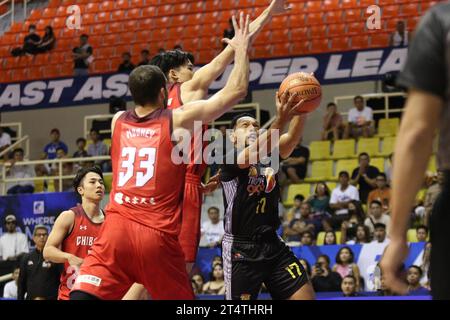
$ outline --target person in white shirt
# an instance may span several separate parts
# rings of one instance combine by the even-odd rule
[[[11,144],[11,138],[9,134],[5,132],[4,133],[3,127],[0,127],[0,152],[4,150],[10,146]]]
[[[3,298],[8,299],[17,299],[18,287],[17,285],[20,271],[20,267],[16,267],[13,272],[12,275],[13,280],[5,284],[3,294]]]
[[[336,228],[340,228],[341,224],[344,220],[348,218],[348,207],[349,203],[353,200],[359,201],[359,192],[357,188],[349,184],[350,177],[348,171],[341,171],[339,174],[339,186],[335,188],[332,192],[330,200],[330,208],[334,210],[334,215],[332,219],[334,224]]]
[[[28,241],[26,235],[20,232],[16,232],[16,217],[13,215],[9,215],[5,218],[6,230],[7,232],[3,234],[0,238],[0,258],[3,260],[17,260],[19,255],[23,253],[28,253],[29,251]]]
[[[210,247],[212,248],[220,245],[222,238],[224,234],[224,228],[223,221],[220,217],[220,210],[216,207],[209,207],[208,212],[209,221],[202,222],[201,231],[201,238],[202,236],[201,242],[202,246],[206,247]]]
[[[383,212],[382,204],[379,200],[374,200],[370,203],[369,208],[369,215],[366,219],[364,223],[369,229],[372,234],[375,230],[375,225],[379,223],[383,224],[387,230],[388,234],[389,232],[391,217]]]
[[[13,153],[13,159],[9,160],[10,165],[11,165],[7,171],[7,178],[31,178],[35,177],[35,170],[33,166],[29,165],[18,165],[15,163],[24,161],[24,150],[21,148],[16,148]],[[21,181],[8,183],[7,188],[7,194],[13,194],[34,193],[34,184],[33,180],[27,180],[25,181]]]
[[[376,223],[374,227],[374,240],[370,243],[387,244],[391,241],[387,238],[386,228],[386,225],[382,223]]]
[[[404,20],[400,20],[399,22],[398,20],[396,27],[396,31],[390,35],[390,37],[389,46],[393,46],[395,47],[402,46],[400,47],[408,46],[408,43],[410,39],[410,35],[406,29]]]
[[[355,138],[359,138],[361,136],[366,137],[370,137],[374,135],[375,129],[373,117],[373,112],[371,108],[364,105],[364,98],[361,96],[357,96],[353,98],[355,107],[351,109],[348,114],[348,122],[345,128],[344,135],[344,139],[347,139],[351,137]]]

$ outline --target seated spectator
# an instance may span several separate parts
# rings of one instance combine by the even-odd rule
[[[421,225],[416,228],[416,237],[419,242],[427,242],[428,234],[428,229],[425,225]]]
[[[72,50],[73,54],[74,68],[74,77],[81,76],[87,76],[89,73],[89,65],[94,61],[93,54],[93,50],[92,46],[88,44],[89,35],[83,33],[80,37],[80,46],[76,47]]]
[[[208,215],[209,221],[202,222],[201,231],[201,242],[202,246],[213,248],[221,245],[222,238],[224,234],[224,224],[222,219],[220,219],[220,210],[216,207],[210,207],[208,210]]]
[[[284,237],[287,241],[300,241],[301,236],[305,231],[309,231],[314,232],[316,227],[315,225],[317,222],[313,220],[311,213],[310,207],[308,203],[302,203],[300,207],[300,218],[291,220],[290,224],[285,227],[283,231]]]
[[[356,139],[362,136],[365,137],[369,137],[373,136],[375,129],[373,118],[373,112],[371,108],[364,105],[364,98],[361,96],[357,96],[353,98],[355,107],[350,110],[348,116],[348,122],[345,127],[344,138],[345,139],[352,137]]]
[[[354,229],[349,228],[347,229],[343,228],[341,232],[341,242],[347,244],[347,245],[360,244],[365,244],[370,243],[371,236],[370,235],[370,231],[368,227],[363,224],[358,224],[355,229],[355,231],[352,230]],[[344,227],[344,222],[343,225]]]
[[[27,54],[34,55],[38,53],[38,49],[37,51],[38,46],[41,42],[41,37],[37,34],[36,30],[36,26],[34,24],[30,24],[28,28],[28,32],[27,36],[24,37],[24,43],[22,47],[14,48],[11,52],[13,56],[21,56],[25,54]]]
[[[429,294],[429,291],[421,285],[420,281],[423,275],[423,271],[422,270],[419,266],[413,265],[408,268],[407,275],[408,291],[410,295],[414,295]]]
[[[204,294],[217,295],[224,295],[225,293],[224,275],[223,268],[221,264],[216,264],[218,265],[215,265],[212,272],[211,273],[210,277],[210,281],[204,284],[203,289]]]
[[[13,272],[12,275],[13,280],[5,284],[3,294],[3,298],[8,299],[17,299],[18,285],[18,280],[20,272],[20,268],[16,267]]]
[[[77,150],[73,155],[73,158],[81,158],[88,157],[88,153],[85,148],[86,148],[86,139],[85,139],[81,137],[76,140]]]
[[[0,152],[1,152],[6,149],[11,145],[11,137],[8,133],[4,131],[3,127],[0,126]]]
[[[92,142],[88,147],[87,151],[88,155],[94,157],[101,156],[105,156],[109,154],[108,146],[100,139],[100,134],[98,130],[96,129],[91,129],[90,133],[90,137]],[[95,163],[101,167],[103,172],[107,172],[110,171],[109,165],[109,161],[107,160],[96,160]]]
[[[20,162],[24,161],[24,149],[18,148],[13,151],[13,159],[9,160],[10,166],[6,174],[8,179],[31,178],[35,177],[35,173],[33,165],[20,165]],[[26,181],[20,181],[8,183],[7,190],[7,194],[19,194],[34,193],[34,180],[28,180]]]
[[[309,231],[306,231],[301,234],[301,239],[300,241],[302,246],[310,246],[314,245],[315,240],[314,237],[313,233]]]
[[[336,236],[335,232],[331,231],[327,231],[324,238],[324,245],[336,245],[337,243]]]
[[[349,214],[348,207],[352,200],[359,200],[359,193],[357,189],[353,186],[349,184],[349,174],[345,171],[341,171],[339,174],[339,186],[335,188],[332,192],[330,200],[330,208],[334,210],[333,219],[332,217],[334,228],[340,228],[343,221],[347,219]]]
[[[370,158],[367,153],[363,152],[358,156],[359,162],[359,167],[355,168],[352,174],[350,183],[355,186],[359,185],[359,198],[362,203],[367,203],[368,195],[373,189],[377,187],[375,178],[379,175],[379,170],[375,167],[370,165]]]
[[[391,190],[389,186],[387,184],[387,178],[385,173],[379,173],[376,178],[376,182],[377,188],[373,190],[369,193],[367,202],[370,203],[374,200],[376,200],[382,203],[383,212],[387,212],[389,211],[389,207],[391,194]]]
[[[202,275],[200,273],[196,273],[191,277],[191,281],[196,284],[195,285],[194,295],[195,294],[203,294],[204,279]]]
[[[308,148],[301,145],[301,141],[295,148],[288,159],[285,159],[282,163],[282,169],[285,174],[290,181],[295,184],[301,183],[301,181],[305,179],[307,171],[307,167],[309,159],[310,153]]]
[[[326,114],[323,119],[323,123],[322,140],[336,140],[340,139],[343,135],[345,128],[341,114],[337,111],[337,107],[335,103],[331,102],[327,104],[327,110]]]
[[[141,51],[141,60],[138,64],[138,66],[146,65],[150,64],[150,54],[149,50],[145,49]]]
[[[358,296],[357,291],[356,278],[352,275],[345,275],[347,276],[343,277],[341,284],[341,288],[344,297],[354,297]]]
[[[351,200],[348,206],[348,213],[347,217],[343,222],[341,226],[341,229],[345,228],[347,231],[348,235],[352,236],[354,237],[356,233],[356,229],[357,225],[362,224],[363,224],[366,218],[366,215],[360,201],[355,200]]]
[[[386,234],[386,225],[382,223],[376,223],[374,227],[374,241],[373,239],[372,243],[380,243],[387,244],[389,243],[389,239],[387,239]]]
[[[231,17],[228,22],[229,22],[229,26],[228,28],[224,30],[223,34],[223,38],[232,39],[234,39],[233,38],[235,34],[234,26],[233,25]],[[223,47],[226,48],[227,44],[225,43],[223,43]]]
[[[300,194],[297,194],[294,198],[294,205],[288,210],[286,212],[284,219],[284,225],[287,226],[295,219],[300,219],[301,217],[300,209],[302,204],[304,200],[304,196]]]
[[[339,273],[342,278],[344,278],[349,275],[355,277],[356,281],[356,290],[359,291],[360,289],[360,273],[359,269],[357,265],[354,261],[354,254],[352,250],[348,247],[342,247],[338,252],[335,259],[336,263],[332,269],[333,271]]]
[[[180,44],[176,44],[173,48],[173,50],[178,50],[183,51],[183,49],[181,45]]]
[[[313,212],[318,213],[324,213],[324,212],[328,213],[330,210],[329,206],[330,196],[330,191],[328,187],[325,182],[319,182],[316,186],[314,194],[309,198],[308,198],[307,202],[311,205]]]
[[[45,153],[47,159],[51,160],[56,158],[56,152],[58,148],[62,148],[67,155],[68,151],[68,147],[64,142],[60,141],[60,133],[59,129],[55,128],[51,130],[50,134],[51,142],[46,145],[44,149],[44,153]]]
[[[397,23],[396,27],[396,31],[390,35],[389,46],[399,47],[408,46],[409,41],[410,39],[410,35],[406,29],[405,25],[405,21],[401,20],[400,19]]]
[[[21,255],[29,252],[28,241],[26,235],[19,231],[17,231],[17,226],[16,217],[13,215],[6,215],[5,222],[6,230],[0,238],[0,259],[5,260],[13,261],[17,261]]]
[[[299,261],[305,270],[308,276],[309,279],[311,276],[311,267],[307,260],[303,259],[299,259]]]
[[[132,62],[131,60],[131,56],[130,52],[124,52],[122,55],[123,62],[122,60],[122,62],[119,66],[117,71],[121,73],[130,73],[134,70],[135,66]]]
[[[364,223],[369,229],[371,233],[375,231],[374,230],[376,224],[381,223],[386,226],[386,227],[389,233],[389,231],[390,223],[391,219],[389,215],[383,213],[382,208],[381,202],[375,200],[370,203],[369,210],[369,214]]]
[[[38,45],[36,49],[38,53],[44,53],[50,51],[54,48],[56,41],[56,40],[53,29],[50,25],[45,28],[45,32],[43,37]]]
[[[340,291],[341,284],[342,280],[339,274],[330,270],[330,258],[326,255],[320,255],[317,260],[317,263],[312,267],[311,278],[312,284],[315,292],[335,292]]]
[[[424,223],[427,227],[428,226],[434,204],[438,196],[441,192],[444,185],[444,173],[442,170],[438,170],[437,173],[436,179],[434,180],[432,185],[427,190],[424,202],[425,214]]]
[[[73,190],[72,179],[68,178],[69,179],[62,179],[62,189],[60,189],[59,184],[59,179],[54,180],[55,189],[58,193],[60,191],[69,192]],[[76,169],[73,162],[63,162],[62,165],[62,173],[61,171],[62,176],[67,176],[76,174]],[[58,148],[57,151],[57,159],[66,159],[68,158],[67,154],[63,148]],[[59,170],[59,166],[56,166],[52,171],[52,175],[58,176],[60,174]]]

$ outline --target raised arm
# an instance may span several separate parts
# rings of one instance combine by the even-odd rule
[[[225,70],[228,65],[233,61],[234,55],[234,50],[229,44],[225,49],[208,64],[196,71],[192,79],[182,84],[182,100],[186,103],[198,100],[204,99],[210,86]],[[259,33],[262,29],[271,19],[273,15],[283,13],[289,10],[291,8],[285,4],[286,0],[272,0],[270,4],[261,14],[261,15],[252,22],[249,27],[250,33]]]
[[[235,18],[233,15],[233,23],[235,27],[235,36],[232,40],[224,39],[235,51],[235,63],[233,69],[225,87],[209,99],[189,103],[178,109],[173,112],[173,128],[183,128],[191,130],[195,121],[200,121],[207,123],[219,117],[234,106],[240,100],[245,97],[247,93],[249,77],[249,62],[248,51],[251,39],[253,34],[249,32],[249,15],[244,23],[244,16],[241,12],[240,19],[240,25],[238,26]]]

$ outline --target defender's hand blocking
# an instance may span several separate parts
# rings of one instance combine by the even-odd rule
[[[244,21],[244,14],[242,11],[240,14],[240,20],[239,25],[237,24],[236,17],[232,15],[232,21],[235,32],[235,35],[232,40],[225,38],[221,41],[231,46],[235,51],[240,49],[248,51],[252,41],[253,37],[256,32],[252,32],[250,33],[249,29],[250,21],[250,17],[251,16],[247,15]]]
[[[385,251],[381,260],[380,265],[382,276],[384,280],[386,287],[395,293],[405,295],[408,293],[408,287],[406,283],[401,279],[400,274],[400,270],[403,263],[407,257],[408,253],[408,247],[406,241],[394,240],[390,242]]]
[[[282,14],[287,12],[292,9],[292,5],[285,3],[288,1],[284,0],[273,0],[270,5],[269,8],[271,14],[273,15],[278,14]]]
[[[291,96],[287,90],[280,97],[277,91],[276,96],[277,118],[283,123],[287,123],[295,116],[297,112],[297,108],[301,108],[301,107],[305,100],[296,101],[298,97],[298,93],[291,94]]]

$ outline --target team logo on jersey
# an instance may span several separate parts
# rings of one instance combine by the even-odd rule
[[[265,190],[265,193],[269,193],[274,189],[276,185],[275,172],[272,168],[268,167],[264,168],[264,172],[263,175],[259,175],[259,169],[252,165],[249,169],[249,180],[247,190],[250,196],[255,194],[259,194]]]
[[[240,299],[241,300],[250,300],[251,296],[251,294],[241,294]]]
[[[123,196],[125,196],[121,193],[116,193],[114,197],[114,201],[119,204],[121,204],[119,205],[123,204]]]
[[[249,169],[249,177],[257,177],[258,175],[258,171],[257,167],[253,166],[252,165]]]
[[[266,168],[265,169],[264,174],[266,178],[266,185],[265,192],[268,193],[269,193],[275,188],[276,184],[275,174],[273,169],[269,167],[268,167]]]
[[[87,230],[87,225],[82,226],[84,225],[80,225],[80,230]]]

